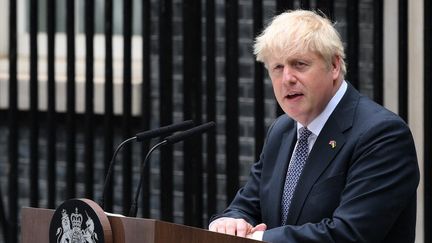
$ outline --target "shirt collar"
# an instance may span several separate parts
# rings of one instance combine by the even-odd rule
[[[318,136],[328,119],[342,98],[346,91],[348,86],[345,80],[343,80],[341,85],[338,90],[329,102],[323,111],[308,125],[308,129],[316,136]],[[304,126],[298,122],[297,123],[297,138],[299,135],[299,129]]]

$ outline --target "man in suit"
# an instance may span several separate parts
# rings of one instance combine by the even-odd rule
[[[313,242],[360,242],[371,243],[376,242],[407,243],[414,242],[416,215],[416,190],[419,180],[419,174],[415,148],[411,132],[402,119],[359,93],[343,79],[346,71],[344,60],[344,49],[339,35],[329,20],[311,11],[297,10],[283,13],[276,17],[257,39],[254,47],[257,60],[264,63],[270,76],[277,101],[286,114],[277,118],[269,129],[260,159],[252,166],[248,182],[241,188],[232,202],[223,213],[212,218],[209,229],[213,231],[262,240],[275,243],[282,242],[298,243]]]

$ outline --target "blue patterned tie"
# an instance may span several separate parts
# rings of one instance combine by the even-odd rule
[[[301,174],[309,152],[308,147],[308,138],[311,134],[311,131],[304,127],[303,127],[298,130],[300,135],[298,141],[293,157],[289,165],[287,172],[283,193],[282,200],[282,225],[286,225],[289,210],[291,201],[298,181]]]

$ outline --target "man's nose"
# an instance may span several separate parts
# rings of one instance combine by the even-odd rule
[[[289,67],[286,65],[285,67],[284,65],[283,74],[283,81],[286,83],[292,83],[296,82],[296,80],[293,74],[293,70]]]

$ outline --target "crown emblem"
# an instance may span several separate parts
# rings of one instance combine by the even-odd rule
[[[74,228],[81,228],[82,223],[83,219],[83,216],[82,215],[78,213],[78,209],[76,207],[75,209],[75,213],[72,213],[70,217],[71,219],[73,229]]]

